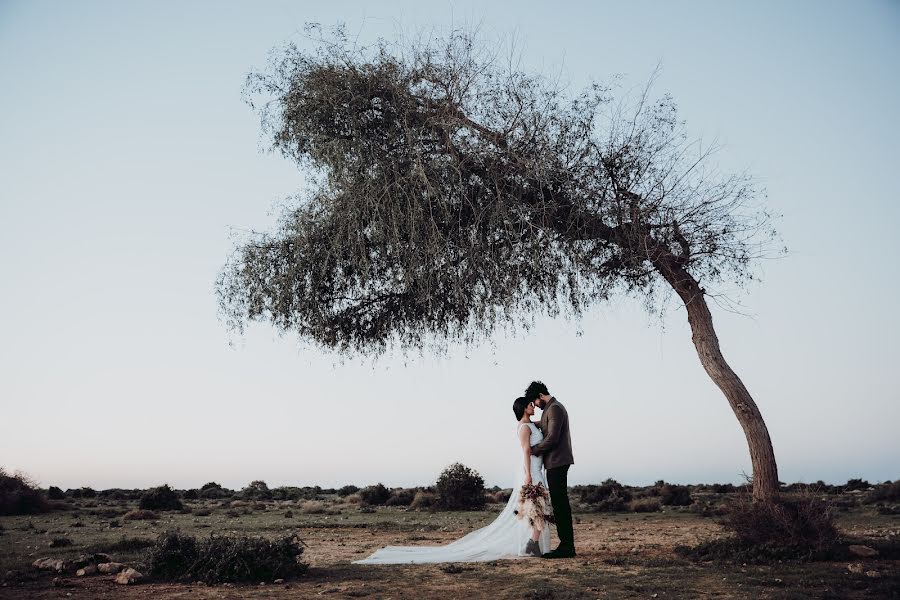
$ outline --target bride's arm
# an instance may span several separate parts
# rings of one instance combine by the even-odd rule
[[[530,443],[530,429],[527,427],[519,427],[519,434],[520,442],[523,452],[524,483],[530,485],[532,484],[531,469],[531,455],[532,455]]]

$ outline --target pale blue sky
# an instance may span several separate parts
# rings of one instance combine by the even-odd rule
[[[725,144],[718,160],[724,169],[751,170],[765,187],[790,255],[762,265],[763,283],[732,293],[749,317],[713,309],[724,352],[756,398],[771,431],[783,481],[841,481],[858,476],[876,480],[900,478],[900,387],[897,383],[900,214],[897,141],[900,137],[900,5],[895,2],[367,2],[6,2],[0,8],[0,466],[26,471],[45,485],[109,487],[198,486],[211,479],[238,488],[259,477],[274,485],[429,484],[446,464],[459,460],[479,470],[490,484],[511,485],[517,457],[511,403],[532,378],[541,378],[567,406],[572,417],[576,462],[570,482],[737,481],[750,467],[743,435],[726,401],[700,368],[682,309],[673,302],[661,323],[627,299],[599,307],[582,322],[582,337],[571,324],[544,320],[529,334],[446,357],[341,362],[280,337],[267,325],[252,326],[244,338],[232,339],[218,319],[213,282],[231,247],[230,230],[271,227],[278,202],[303,185],[303,175],[279,156],[263,153],[257,116],[241,100],[242,79],[279,43],[298,41],[304,22],[344,23],[365,42],[397,31],[478,23],[485,38],[519,41],[524,67],[562,76],[574,87],[622,72],[628,85],[641,85],[661,63],[656,91],[674,94],[692,135]]]

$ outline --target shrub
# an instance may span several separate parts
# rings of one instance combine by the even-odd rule
[[[367,506],[382,505],[390,498],[391,492],[383,484],[379,483],[378,484],[364,488],[359,493],[363,505]]]
[[[253,481],[241,491],[241,497],[247,499],[272,499],[272,494],[265,482],[260,480]]]
[[[182,498],[188,500],[195,500],[199,498],[199,490],[195,489],[190,489],[182,492]]]
[[[44,495],[30,479],[24,473],[17,473],[9,476],[3,468],[0,468],[0,515],[12,515],[35,514],[48,511],[50,507]]]
[[[642,513],[657,512],[661,510],[661,505],[660,500],[653,498],[642,498],[640,499],[634,499],[628,503],[628,508],[631,512]]]
[[[361,489],[354,485],[345,485],[337,490],[337,494],[342,497],[345,497],[357,493]]]
[[[846,484],[843,487],[844,491],[850,491],[865,490],[873,486],[867,481],[857,478],[848,480]]]
[[[327,512],[327,506],[323,501],[311,500],[305,500],[299,506],[300,512],[306,514],[322,514]]]
[[[727,484],[713,484],[709,486],[710,490],[714,493],[720,493],[718,494],[727,493],[732,493],[736,491],[735,485],[729,483]]]
[[[900,480],[892,482],[888,481],[875,487],[875,488],[866,498],[865,502],[869,504],[879,502],[900,502]]]
[[[580,501],[591,506],[594,510],[604,512],[613,512],[624,511],[628,509],[628,504],[632,499],[632,493],[614,479],[608,479],[599,485],[592,485],[576,486],[572,489],[578,494]]]
[[[156,578],[178,581],[202,581],[208,584],[231,582],[256,582],[303,575],[309,566],[299,559],[303,552],[303,543],[295,537],[288,536],[275,540],[238,536],[213,536],[199,541],[192,536],[182,534],[177,531],[168,531],[161,534],[150,551],[148,559],[149,573]]]
[[[410,508],[416,510],[430,509],[436,505],[436,495],[432,492],[422,491],[418,491],[410,504]]]
[[[831,509],[825,502],[810,496],[783,498],[774,502],[752,502],[748,496],[741,496],[729,503],[722,525],[735,534],[738,542],[745,546],[755,546],[764,545],[794,549],[799,554],[810,554],[824,551],[834,545],[838,538]]]
[[[154,512],[150,510],[140,509],[132,510],[124,514],[122,518],[125,520],[158,520],[158,515]]]
[[[200,497],[204,499],[220,499],[230,495],[223,488],[219,487],[210,487],[200,491]]]
[[[494,491],[489,496],[490,501],[496,503],[507,503],[512,493],[512,489],[502,490],[504,489],[499,489]]]
[[[385,503],[386,506],[409,506],[412,502],[415,496],[417,489],[401,488],[392,490],[391,495]]]
[[[57,538],[53,538],[49,543],[49,547],[65,547],[73,545],[73,541],[69,538],[63,537],[59,537]]]
[[[459,463],[453,463],[442,472],[435,485],[438,507],[448,510],[479,510],[484,508],[486,502],[483,478],[475,471]]]
[[[669,484],[659,480],[654,487],[651,495],[658,496],[662,505],[669,506],[689,506],[693,501],[690,488],[688,486]]]
[[[183,507],[182,503],[175,492],[166,484],[149,490],[141,496],[139,507],[144,510],[181,510]]]
[[[94,498],[97,496],[97,492],[93,489],[89,487],[81,487],[81,497],[86,498]]]
[[[47,493],[47,498],[54,500],[64,500],[65,496],[64,492],[58,487],[54,486],[50,486]]]

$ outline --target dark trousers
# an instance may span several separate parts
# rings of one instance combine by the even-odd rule
[[[568,496],[567,474],[570,464],[555,468],[547,469],[547,481],[559,539],[561,548],[574,549],[574,538],[571,509]]]

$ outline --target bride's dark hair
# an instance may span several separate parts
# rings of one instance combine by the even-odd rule
[[[525,413],[526,408],[532,402],[525,397],[518,397],[513,404],[513,410],[517,421],[521,420]]]

